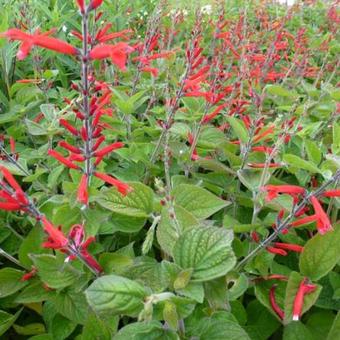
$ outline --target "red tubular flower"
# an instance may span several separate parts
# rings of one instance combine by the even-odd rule
[[[132,189],[130,186],[108,175],[103,173],[98,172],[94,172],[94,176],[95,176],[100,179],[107,183],[112,185],[116,187],[119,192],[123,195],[127,195]]]
[[[120,142],[116,142],[101,149],[94,152],[94,156],[97,157],[102,157],[115,150],[123,147],[124,145],[124,143]]]
[[[288,254],[285,250],[269,246],[265,248],[267,249],[266,250],[271,253],[276,254],[283,256],[287,256]]]
[[[61,53],[65,54],[76,55],[79,53],[78,49],[64,41],[51,37],[46,36],[51,33],[51,31],[41,34],[37,32],[31,35],[21,31],[18,29],[11,29],[1,35],[6,37],[11,40],[17,40],[22,41],[22,43],[17,54],[18,59],[21,60],[25,58],[30,52],[33,46],[38,46]]]
[[[83,174],[79,185],[77,196],[77,200],[81,203],[85,204],[86,205],[88,204],[88,200],[89,198],[87,184],[88,186],[88,176],[85,174]]]
[[[248,163],[247,165],[252,168],[265,168],[267,166],[269,168],[275,168],[282,167],[282,164],[280,163],[272,163],[268,164],[262,163]]]
[[[273,150],[273,148],[265,146],[254,146],[256,147],[252,147],[252,151],[267,153],[269,153],[270,154]]]
[[[274,284],[270,289],[269,296],[270,303],[273,310],[282,321],[284,318],[284,313],[282,309],[279,306],[276,301],[275,296],[275,290],[277,286],[277,285]]]
[[[278,274],[272,274],[264,278],[266,280],[273,280],[288,281],[288,277],[284,275]]]
[[[48,155],[49,155],[56,159],[61,163],[70,168],[75,169],[79,169],[79,167],[71,161],[62,156],[61,154],[54,150],[50,149],[49,151],[48,149]]]
[[[85,1],[83,0],[76,0],[78,6],[81,13],[84,13],[85,11]]]
[[[302,313],[304,298],[305,295],[313,292],[317,288],[316,285],[310,284],[308,283],[308,279],[304,278],[301,282],[294,300],[293,307],[293,320],[297,322],[300,318]]]
[[[284,250],[288,250],[296,252],[300,252],[299,253],[303,251],[303,246],[302,246],[295,244],[291,244],[276,242],[274,242],[274,244],[275,248],[284,249]]]
[[[61,125],[65,128],[72,134],[76,136],[78,136],[79,133],[78,130],[67,121],[64,119],[60,119],[59,121],[60,125]]]
[[[331,223],[327,215],[324,211],[320,203],[316,197],[312,196],[310,200],[312,204],[316,215],[318,219],[317,220],[317,226],[318,232],[322,235],[328,232],[333,230]]]
[[[226,103],[219,105],[213,112],[204,116],[203,121],[204,124],[209,122],[217,116],[228,104],[229,103]]]
[[[340,197],[340,191],[339,189],[337,190],[333,190],[325,191],[322,195],[322,196],[327,197]]]
[[[31,268],[33,269],[29,272],[25,274],[21,277],[20,281],[27,281],[36,275],[37,271],[38,270],[34,267]]]
[[[21,205],[19,203],[11,202],[0,202],[0,208],[1,210],[12,211],[21,210]]]
[[[41,220],[44,228],[44,230],[48,235],[48,241],[44,243],[43,242],[43,247],[47,248],[58,249],[62,249],[68,245],[68,240],[61,230],[57,229],[59,228],[54,227],[52,223],[46,219],[45,215]]]
[[[114,45],[100,44],[96,46],[90,51],[89,55],[91,59],[99,59],[111,58],[112,62],[120,69],[125,72],[126,67],[127,55],[135,50],[125,42],[119,42]]]
[[[89,7],[89,10],[93,10],[100,6],[103,2],[103,0],[91,0]]]
[[[67,150],[74,153],[80,154],[81,152],[82,151],[78,148],[64,141],[61,141],[57,144],[61,147],[62,147]]]
[[[159,72],[158,68],[150,67],[146,67],[148,66],[141,68],[141,71],[144,72],[150,73],[153,77],[157,77],[158,76],[158,72]]]
[[[278,186],[272,185],[267,185],[263,187],[260,189],[267,192],[266,201],[270,201],[278,196],[278,194],[288,194],[294,196],[298,195],[302,195],[305,193],[305,189],[301,187],[293,185],[276,185]]]
[[[103,136],[101,136],[97,139],[95,144],[93,145],[92,150],[93,151],[97,150],[101,144],[105,141],[105,136],[101,135]]]
[[[293,227],[297,227],[301,225],[308,224],[312,222],[314,222],[318,220],[318,217],[315,215],[310,215],[312,216],[307,216],[298,220],[291,222],[291,226]]]

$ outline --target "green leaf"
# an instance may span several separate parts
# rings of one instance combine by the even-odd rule
[[[313,335],[303,323],[299,322],[292,322],[284,328],[283,339],[284,340],[315,340],[314,336]]]
[[[322,154],[320,150],[320,149],[315,142],[309,140],[305,140],[305,144],[308,157],[308,159],[317,165],[321,162],[322,158]]]
[[[296,168],[306,170],[312,173],[321,173],[320,169],[314,165],[314,164],[303,159],[295,155],[291,154],[285,154],[283,157],[283,161],[287,163],[289,165]]]
[[[125,196],[119,193],[115,186],[108,189],[103,189],[97,199],[98,203],[105,208],[117,213],[133,217],[148,217],[153,210],[153,193],[152,189],[141,183],[135,182],[129,183],[133,190]]]
[[[22,282],[21,279],[24,273],[24,272],[11,268],[4,268],[0,270],[0,298],[2,298],[13,294],[27,285],[27,282]]]
[[[334,320],[333,324],[329,333],[328,332],[327,340],[332,340],[339,339],[340,329],[340,312],[338,312],[336,318]]]
[[[201,227],[197,228],[191,229],[182,234],[176,242],[173,252],[174,262],[182,268],[185,269],[193,268],[192,279],[194,281],[207,281],[224,275],[234,267],[236,260],[230,245],[233,237],[231,232],[223,228],[209,227]]]
[[[231,116],[227,116],[226,118],[229,123],[231,126],[236,136],[244,143],[245,143],[248,141],[249,137],[249,135],[244,123],[243,122],[242,120],[236,118]]]
[[[32,323],[24,326],[14,325],[13,327],[17,334],[24,335],[34,335],[41,334],[45,333],[45,326],[41,323]]]
[[[26,126],[29,133],[30,134],[34,136],[38,136],[47,135],[48,133],[47,128],[44,126],[28,119],[25,119]]]
[[[160,322],[156,321],[152,321],[150,322],[137,322],[129,324],[121,329],[113,338],[113,340],[129,340],[133,339],[140,340],[144,339],[151,340],[179,340],[179,337],[171,330],[164,328]]]
[[[279,85],[267,85],[266,88],[267,92],[272,95],[275,95],[281,97],[295,97],[296,93],[293,92],[293,91],[285,89],[285,88]]]
[[[195,217],[199,219],[203,219],[207,218],[216,212],[230,204],[230,202],[223,200],[204,189],[193,185],[185,184],[181,184],[174,188],[171,194],[174,198],[176,204],[184,208],[189,212]]]
[[[68,289],[69,290],[64,290],[60,292],[54,297],[52,301],[54,302],[57,312],[72,321],[76,323],[84,324],[86,320],[87,316],[89,312],[89,306],[86,300],[84,293],[82,292],[75,291]]]
[[[167,254],[172,255],[172,251],[175,244],[178,238],[184,231],[199,225],[199,221],[188,211],[179,205],[175,205],[174,209],[177,223],[175,223],[174,219],[170,218],[169,211],[167,207],[163,207],[161,215],[161,220],[157,228],[156,233],[158,242],[162,248]]]
[[[225,312],[219,312],[214,314],[209,318],[203,318],[200,322],[198,329],[194,331],[194,338],[198,337],[201,340],[219,340],[223,339],[234,340],[251,340],[247,333],[236,321],[232,315]],[[195,334],[196,331],[199,334]]]
[[[284,311],[285,315],[284,322],[286,325],[292,321],[294,300],[300,285],[304,277],[298,273],[293,271],[290,275],[289,278],[286,289],[285,299],[284,306]],[[304,296],[302,312],[301,315],[307,311],[313,306],[317,299],[321,291],[322,287],[318,284],[316,290]]]
[[[13,324],[19,316],[22,310],[21,308],[16,314],[12,315],[4,311],[0,310],[0,336],[4,334]]]
[[[332,150],[335,155],[340,154],[340,124],[339,124],[336,122],[334,122],[333,125],[333,137]]]
[[[72,285],[78,279],[79,275],[71,266],[71,265],[62,261],[64,259],[59,260],[54,256],[45,254],[43,255],[32,255],[31,258],[34,264],[38,271],[38,274],[42,281],[47,284],[51,288],[60,289]]]
[[[318,280],[324,276],[333,269],[333,268],[340,260],[339,244],[340,242],[340,224],[334,225],[334,231],[329,232],[324,235],[316,234],[314,237],[307,241],[301,254],[299,264],[301,273],[306,276],[313,280]]]
[[[86,297],[91,307],[98,312],[108,311],[114,313],[136,316],[143,308],[143,301],[147,294],[143,286],[136,282],[126,278],[115,275],[107,275],[99,278],[92,283],[86,291]]]
[[[44,234],[41,227],[39,226],[34,226],[21,244],[19,249],[18,256],[21,263],[28,268],[32,265],[32,261],[29,255],[33,253],[37,254],[41,254],[47,250],[41,247],[42,242],[43,244]]]
[[[29,286],[24,288],[22,292],[21,291],[14,301],[17,303],[27,303],[25,304],[31,303],[35,303],[45,301],[49,299],[54,296],[55,292],[53,291],[46,290],[43,286],[40,281],[39,281],[29,285]]]

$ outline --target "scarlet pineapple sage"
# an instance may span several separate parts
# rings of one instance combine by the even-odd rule
[[[203,6],[195,4],[177,8],[168,0],[132,3],[127,1],[77,0],[61,5],[58,1],[36,5],[34,1],[15,5],[21,16],[13,15],[11,6],[0,3],[7,29],[0,34],[4,58],[0,83],[1,108],[0,126],[5,133],[0,135],[0,204],[2,225],[0,232],[0,256],[4,259],[0,272],[0,310],[5,321],[0,324],[0,334],[5,340],[32,334],[52,339],[169,339],[282,339],[319,337],[317,320],[322,319],[322,338],[337,339],[339,327],[339,262],[340,157],[339,92],[339,9],[336,3],[311,1],[288,6],[269,1],[214,2]],[[61,30],[39,22],[39,11],[49,15]]]

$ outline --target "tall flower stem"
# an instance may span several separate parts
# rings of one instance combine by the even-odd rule
[[[84,11],[82,14],[82,34],[83,38],[82,53],[82,57],[81,61],[82,65],[82,79],[83,101],[82,105],[84,117],[83,125],[86,132],[86,140],[84,141],[85,161],[85,174],[87,175],[88,183],[89,185],[92,170],[91,167],[91,160],[92,138],[92,129],[90,119],[89,91],[90,91],[88,75],[89,75],[89,57],[88,34],[88,23],[89,25],[88,16],[88,12]]]

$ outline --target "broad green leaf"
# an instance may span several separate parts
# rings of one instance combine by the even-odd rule
[[[53,334],[53,339],[66,339],[70,336],[77,326],[77,322],[76,324],[75,322],[70,320],[62,315],[58,313],[53,319],[52,324],[50,327],[48,327],[49,332]]]
[[[339,244],[340,242],[340,224],[338,224],[334,227],[334,231],[331,231],[323,235],[317,234],[312,238],[308,240],[304,247],[302,254],[300,256],[300,260],[299,264],[301,273],[306,276],[313,280],[318,280],[324,276],[333,269],[333,268],[340,260]]]
[[[236,260],[230,245],[233,237],[231,232],[223,228],[209,227],[198,227],[184,232],[179,238],[175,244],[173,251],[174,262],[182,268],[185,269],[193,268],[192,279],[194,281],[207,281],[224,275],[234,267]]]
[[[226,118],[229,123],[231,126],[236,136],[244,143],[245,143],[248,141],[249,137],[249,135],[244,123],[241,120],[231,116],[227,116]]]
[[[201,340],[219,340],[223,339],[234,340],[251,340],[247,333],[237,322],[231,314],[224,312],[219,312],[214,314],[209,318],[203,318],[197,330],[194,330],[194,338],[198,337]]]
[[[284,327],[283,338],[283,340],[315,340],[314,336],[304,324],[300,322],[293,322],[288,325]]]
[[[137,322],[129,324],[122,328],[113,338],[113,340],[129,340],[133,339],[140,340],[144,339],[153,340],[180,340],[176,333],[171,330],[164,328],[160,322],[156,321],[152,321],[150,322]]]
[[[21,291],[14,301],[17,303],[27,304],[30,303],[35,303],[45,301],[49,299],[55,295],[55,293],[53,290],[49,291],[44,288],[40,281],[32,283],[30,285],[24,288],[22,292]]]
[[[339,337],[340,331],[340,312],[338,312],[336,318],[334,320],[333,324],[329,333],[328,332],[327,340],[331,340],[340,339],[340,335]]]
[[[104,311],[121,314],[136,316],[143,309],[143,301],[147,294],[143,286],[136,282],[126,278],[115,275],[107,275],[99,278],[92,283],[86,291],[86,296],[90,305],[95,311],[100,312]]]
[[[48,134],[47,127],[37,123],[31,120],[27,119],[25,119],[26,126],[27,126],[28,133],[34,136],[41,136],[46,135]]]
[[[79,275],[71,266],[71,265],[62,261],[54,256],[45,254],[43,255],[32,255],[31,258],[34,264],[38,271],[38,274],[42,281],[47,284],[51,288],[60,289],[72,285],[78,279]]]
[[[320,149],[315,142],[308,140],[305,141],[305,142],[308,159],[317,165],[321,162],[322,158],[322,154],[320,150]]]
[[[104,340],[111,340],[112,338],[111,332],[109,327],[104,320],[93,313],[91,313],[88,317],[84,326],[82,335],[81,340],[91,340],[95,339]],[[118,325],[119,317],[114,317],[117,321],[117,327]]]
[[[17,313],[13,315],[1,310],[0,311],[0,336],[4,334],[13,324],[19,316],[22,310],[21,308]]]
[[[32,261],[28,254],[30,254],[34,253],[35,254],[40,254],[47,251],[43,247],[42,249],[41,245],[43,242],[44,236],[45,238],[42,228],[39,226],[34,226],[21,244],[19,249],[18,256],[21,263],[28,268],[30,268]]]
[[[285,154],[283,157],[283,161],[287,163],[289,166],[296,167],[296,168],[306,170],[312,173],[321,173],[320,169],[314,165],[314,164],[303,159],[295,155],[291,154]]]
[[[161,220],[156,230],[157,240],[162,248],[167,254],[172,255],[172,252],[174,245],[178,238],[184,231],[199,225],[199,221],[188,211],[179,205],[175,205],[174,209],[175,211],[176,221],[170,217],[168,207],[163,207],[161,215]]]
[[[287,284],[285,298],[284,307],[284,311],[285,315],[284,322],[286,325],[292,321],[293,309],[294,300],[300,285],[304,277],[299,274],[299,273],[292,271]],[[302,312],[301,315],[307,311],[313,306],[317,299],[321,291],[322,287],[319,285],[317,285],[317,288],[312,292],[304,296]]]
[[[153,193],[152,189],[141,183],[133,182],[128,184],[134,189],[125,196],[119,193],[116,188],[112,187],[108,189],[103,189],[97,199],[98,203],[105,208],[117,213],[133,217],[148,217],[153,209]]]
[[[89,306],[86,300],[84,293],[80,291],[80,292],[68,289],[57,293],[52,300],[54,303],[56,311],[73,322],[83,324],[85,323],[87,316],[89,312]]]
[[[13,294],[27,285],[27,282],[22,282],[21,279],[25,272],[17,270],[13,268],[4,268],[0,270],[0,298],[2,298]]]
[[[199,219],[203,219],[207,218],[216,212],[230,204],[230,202],[221,199],[208,191],[207,190],[194,185],[185,184],[181,184],[172,190],[171,194],[174,198],[176,204],[184,208],[189,212],[195,217]]]

